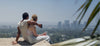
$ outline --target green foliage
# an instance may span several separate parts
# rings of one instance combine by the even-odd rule
[[[76,12],[76,13],[81,10],[82,10],[78,16],[77,15],[76,21],[78,18],[79,20],[79,24],[81,21],[84,17],[87,11],[91,4],[93,0],[85,0],[87,1],[83,4],[82,5]],[[85,30],[95,17],[100,11],[100,0],[95,7],[90,15],[88,20],[83,30],[84,32]],[[92,33],[92,36],[98,27],[100,22],[98,20],[98,22]],[[79,19],[79,18],[80,18],[81,19]],[[100,21],[100,18],[99,19]]]

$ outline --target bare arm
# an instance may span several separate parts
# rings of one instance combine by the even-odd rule
[[[39,24],[33,21],[27,21],[28,24],[31,24],[39,26],[41,28],[42,28],[42,24]]]
[[[36,38],[38,35],[36,31],[36,29],[33,30],[33,34]],[[35,27],[34,26],[34,28],[35,28]]]
[[[21,33],[19,27],[17,27],[18,31],[16,38],[16,41],[17,43],[20,36]]]
[[[16,38],[16,40],[12,42],[13,46],[15,44],[17,44],[19,38],[21,33],[19,27],[17,27],[18,31]]]
[[[33,21],[27,21],[28,24],[38,25],[39,24]]]
[[[37,34],[36,29],[34,26],[35,29],[31,31],[33,31],[33,34],[35,37],[40,36],[46,35],[46,32],[45,32],[42,34]]]

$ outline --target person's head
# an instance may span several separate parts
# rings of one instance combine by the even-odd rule
[[[24,12],[22,16],[23,20],[25,19],[29,19],[29,16],[27,12],[25,12],[25,14]]]
[[[37,21],[38,18],[36,14],[34,14],[33,16],[32,14],[32,19],[33,21]]]

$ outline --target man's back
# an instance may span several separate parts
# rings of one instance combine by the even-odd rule
[[[18,26],[21,32],[23,38],[27,41],[28,40],[27,37],[27,32],[28,26],[27,21],[29,20],[23,20],[23,21],[18,23]]]

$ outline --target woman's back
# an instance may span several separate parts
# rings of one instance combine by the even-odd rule
[[[29,25],[28,28],[27,32],[28,34],[28,41],[31,43],[37,42],[36,41],[35,42],[36,38],[33,33],[33,32],[36,28],[35,25]]]

